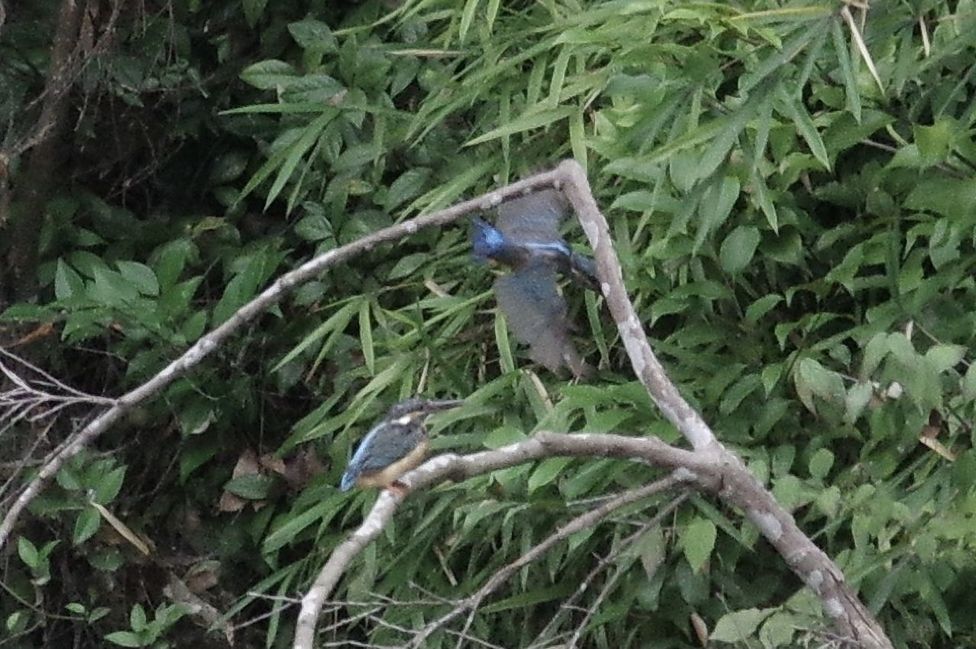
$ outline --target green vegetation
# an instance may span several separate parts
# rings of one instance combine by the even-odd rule
[[[584,164],[615,236],[628,287],[656,349],[680,389],[858,588],[898,648],[976,646],[971,590],[976,573],[976,453],[973,449],[976,359],[976,1],[877,3],[867,14],[832,3],[503,2],[492,0],[335,3],[318,0],[140,3],[79,16],[70,45],[76,57],[53,141],[36,130],[59,93],[47,92],[60,2],[9,3],[0,31],[0,121],[8,126],[0,160],[0,342],[79,390],[113,397],[144,382],[281,274],[315,254],[574,157]],[[415,392],[468,398],[470,406],[434,419],[433,449],[465,452],[502,446],[540,429],[654,435],[678,441],[635,379],[602,299],[568,290],[581,352],[599,371],[588,383],[574,384],[531,365],[494,312],[490,271],[472,263],[462,224],[379,247],[306,285],[70,463],[32,506],[3,557],[0,637],[17,646],[178,646],[225,640],[163,592],[174,575],[234,624],[237,647],[288,646],[296,610],[273,598],[300,595],[331,550],[359,522],[376,495],[336,489],[352,445],[390,404]],[[504,648],[554,645],[582,619],[583,611],[556,612],[601,560],[614,556],[578,604],[585,610],[608,582],[606,597],[585,630],[581,647],[698,647],[689,619],[699,615],[717,639],[742,647],[814,647],[825,643],[818,603],[748,523],[704,498],[693,498],[660,525],[624,544],[665,499],[579,534],[524,571],[482,608],[469,633]],[[329,636],[386,646],[406,639],[393,625],[417,630],[477,586],[600,496],[650,481],[655,470],[617,461],[551,459],[415,494],[340,582],[333,622],[356,618]],[[26,464],[0,494],[3,510],[30,472],[91,410],[79,407],[5,431],[0,485]],[[428,646],[453,647],[458,639],[439,633]],[[584,235],[573,225],[566,237],[583,250]],[[365,615],[379,605],[386,627]]]

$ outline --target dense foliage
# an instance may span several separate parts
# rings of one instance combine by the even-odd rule
[[[10,222],[30,218],[37,236],[36,295],[9,297],[0,334],[57,377],[90,393],[116,395],[145,381],[284,271],[316,254],[422,211],[437,209],[572,157],[584,163],[613,229],[627,284],[657,350],[683,392],[855,584],[899,648],[976,645],[970,590],[976,574],[976,454],[973,450],[976,229],[976,1],[877,2],[866,14],[833,3],[527,2],[419,0],[351,3],[176,0],[124,8],[109,43],[95,48],[73,81],[58,178],[40,215],[18,211],[18,193],[3,209]],[[295,610],[262,595],[295,596],[373,502],[373,492],[340,493],[335,487],[352,446],[389,404],[414,392],[468,398],[469,406],[434,419],[434,448],[470,451],[504,445],[538,429],[612,431],[678,440],[634,378],[601,298],[567,288],[582,353],[600,369],[587,383],[571,383],[531,365],[494,310],[490,270],[472,263],[463,224],[380,247],[309,284],[73,462],[33,506],[3,567],[2,632],[18,646],[160,646],[202,641],[202,627],[163,593],[176,575],[235,624],[272,613],[235,632],[240,646],[286,646]],[[573,631],[585,611],[558,609],[598,567],[580,607],[606,595],[583,635],[584,646],[696,647],[691,618],[699,615],[717,639],[745,647],[819,646],[825,642],[818,604],[741,516],[695,497],[662,523],[631,539],[663,499],[578,535],[529,568],[482,608],[469,633],[500,646],[548,646]],[[419,629],[498,570],[602,495],[651,480],[655,470],[618,461],[558,460],[522,466],[412,496],[388,532],[359,558],[338,592],[336,639],[390,645],[406,636],[365,616],[378,605],[387,624]],[[38,118],[60,4],[49,0],[10,9],[1,33],[0,107],[11,152]],[[29,452],[41,457],[88,415],[68,409],[35,448],[36,428],[10,429],[3,471]],[[28,146],[6,163],[15,190],[28,165]],[[144,557],[118,527],[151,546]],[[94,14],[96,43],[110,11]],[[458,640],[441,633],[430,646],[451,646]],[[566,236],[583,250],[581,232],[570,227]]]

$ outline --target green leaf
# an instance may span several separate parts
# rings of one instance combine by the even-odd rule
[[[867,381],[860,381],[848,389],[845,401],[845,416],[844,418],[847,423],[852,424],[859,418],[865,408],[869,404],[874,393],[873,384]]]
[[[137,288],[142,295],[155,296],[159,294],[159,284],[155,275],[152,269],[145,265],[137,262],[127,261],[118,261],[116,264],[124,278]]]
[[[519,428],[512,426],[501,426],[490,431],[483,437],[482,442],[485,448],[492,449],[496,449],[501,448],[510,444],[520,442],[527,438],[525,432]]]
[[[290,543],[297,538],[300,533],[311,525],[317,522],[327,523],[342,504],[341,499],[327,499],[317,503],[308,509],[297,514],[291,513],[282,517],[282,522],[276,525],[275,529],[263,539],[262,549],[263,553],[271,553]]]
[[[549,126],[561,120],[571,117],[576,109],[572,106],[561,106],[554,108],[542,108],[538,107],[527,111],[504,125],[466,142],[463,146],[468,147],[487,142],[519,133]]]
[[[462,11],[458,29],[458,39],[460,43],[464,43],[468,32],[470,28],[481,0],[467,0]]]
[[[934,370],[938,373],[942,373],[954,367],[960,363],[965,356],[966,348],[960,345],[941,344],[937,344],[927,350],[924,357],[931,363]]]
[[[139,647],[146,646],[139,635],[130,631],[116,631],[105,635],[104,639],[114,644],[125,647]]]
[[[404,278],[413,274],[426,263],[431,259],[429,253],[417,253],[400,258],[388,274],[388,280],[395,280]]]
[[[816,396],[828,401],[839,403],[846,393],[841,375],[825,368],[817,361],[811,358],[803,358],[798,364],[794,374],[794,383],[799,397],[810,411],[816,413],[816,407],[812,396]]]
[[[310,213],[303,217],[295,226],[295,233],[304,240],[312,242],[316,242],[335,237],[333,227],[324,214],[320,213]]]
[[[949,120],[941,120],[931,126],[926,126],[918,124],[913,125],[914,137],[923,165],[932,166],[945,162],[951,149],[953,134],[952,125]]]
[[[373,344],[372,327],[370,315],[370,304],[368,300],[363,300],[360,305],[359,314],[359,322],[360,344],[364,359],[365,364],[370,376],[375,376],[375,352]]]
[[[552,601],[564,599],[579,586],[566,581],[555,586],[526,590],[517,594],[482,607],[481,611],[486,615],[516,609],[526,609],[534,605]]]
[[[265,201],[266,210],[278,196],[288,180],[292,178],[293,172],[307,151],[313,146],[327,126],[337,116],[338,110],[326,110],[303,129],[299,138],[290,145],[277,152],[244,188],[242,195],[249,193],[255,187],[254,181],[266,168],[269,172],[274,168],[278,168],[278,173],[267,194]],[[289,201],[288,212],[291,208],[293,201]]]
[[[202,398],[198,398],[184,404],[179,413],[178,417],[182,433],[184,437],[188,437],[201,434],[206,431],[209,427],[216,419],[216,414],[212,404],[209,400]]]
[[[760,235],[758,229],[753,226],[740,226],[733,230],[723,242],[720,249],[720,262],[724,271],[730,274],[737,274],[746,268],[752,259],[760,241]]]
[[[888,335],[883,332],[879,332],[872,337],[865,347],[864,357],[861,366],[861,377],[866,378],[872,376],[889,352],[889,342]]]
[[[511,343],[509,338],[507,324],[502,314],[500,309],[496,309],[494,324],[494,331],[497,348],[499,352],[499,360],[501,371],[506,374],[515,371],[516,366]]]
[[[815,158],[829,171],[831,167],[824,143],[809,114],[799,101],[781,91],[780,96],[784,115],[791,118],[801,136],[806,142]]]
[[[18,553],[22,561],[32,570],[36,570],[40,565],[40,558],[36,547],[24,536],[18,537]]]
[[[271,59],[263,61],[250,65],[240,73],[240,78],[246,83],[262,90],[274,89],[288,84],[297,77],[297,73],[293,66],[283,61]]]
[[[250,27],[254,27],[263,15],[268,0],[242,0],[242,6],[246,22]]]
[[[180,327],[180,331],[187,343],[194,343],[202,335],[205,330],[209,314],[205,311],[197,311],[184,322]]]
[[[91,507],[87,507],[78,514],[73,533],[72,541],[74,545],[79,545],[87,540],[97,532],[101,521],[101,516],[95,508]]]
[[[712,184],[702,197],[701,206],[701,219],[695,241],[695,250],[699,249],[709,234],[719,228],[729,216],[740,193],[741,188],[738,179],[732,176],[725,176]]]
[[[222,324],[257,294],[257,278],[258,270],[256,261],[251,261],[248,269],[235,275],[228,283],[221,298],[214,308],[211,320],[214,327]]]
[[[145,629],[147,620],[145,611],[141,604],[136,603],[131,609],[129,618],[131,629],[136,632],[140,632]]]
[[[250,500],[261,500],[267,497],[274,483],[273,478],[260,474],[248,474],[236,477],[224,484],[224,489],[229,492],[237,496]]]
[[[93,500],[98,503],[104,505],[113,501],[120,491],[123,484],[126,471],[126,466],[120,466],[108,472],[98,476],[98,481],[94,488]]]
[[[391,211],[418,196],[427,184],[433,170],[425,167],[408,169],[396,179],[390,186],[383,204],[384,210]]]
[[[57,262],[57,266],[55,276],[55,297],[59,300],[63,300],[84,294],[84,282],[80,275],[63,260],[59,258]]]
[[[814,453],[809,462],[809,470],[812,477],[816,479],[822,480],[826,477],[834,463],[834,454],[829,450],[825,448],[821,448]]]
[[[288,31],[297,44],[304,49],[322,52],[335,52],[338,48],[337,40],[329,26],[324,22],[310,18],[288,24]]]
[[[87,610],[85,606],[78,602],[71,602],[65,605],[65,609],[73,613],[80,615],[86,614]]]
[[[198,468],[207,462],[215,456],[218,450],[218,446],[214,436],[197,436],[186,441],[180,455],[179,475],[181,483],[185,483],[187,478]]]
[[[745,314],[746,319],[753,322],[757,322],[784,300],[783,296],[778,294],[772,294],[761,297],[747,307]]]
[[[919,357],[912,343],[903,332],[896,332],[888,335],[887,344],[891,353],[900,363],[906,367],[913,367],[918,362]]]
[[[963,397],[967,400],[970,401],[976,400],[976,363],[970,363],[970,364],[961,382],[961,388]]]
[[[87,287],[88,296],[94,300],[107,306],[119,307],[132,302],[138,298],[139,293],[135,286],[119,273],[103,268],[94,268],[94,282]]]
[[[169,242],[160,247],[154,254],[154,259],[152,263],[158,283],[162,287],[167,288],[173,286],[178,280],[189,258],[194,250],[194,246],[190,240],[181,238]]]
[[[709,637],[710,641],[732,643],[745,642],[753,638],[759,625],[777,609],[773,608],[760,610],[753,608],[726,613],[719,620]]]
[[[711,520],[701,517],[697,517],[683,529],[681,536],[681,544],[685,557],[695,572],[699,572],[708,560],[714,548],[717,534],[717,529]]]
[[[857,122],[861,122],[861,105],[858,85],[850,55],[844,35],[840,20],[833,20],[832,25],[832,33],[834,48],[844,82],[848,109]]]
[[[26,609],[21,609],[10,614],[5,621],[5,627],[11,635],[20,633],[26,628],[27,620],[29,619],[26,613]]]
[[[530,476],[528,482],[528,488],[530,494],[540,488],[553,482],[567,465],[571,462],[573,458],[562,457],[560,458],[550,458],[543,460]]]

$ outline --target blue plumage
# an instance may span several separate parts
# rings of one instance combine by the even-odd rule
[[[426,448],[427,434],[425,423],[426,417],[433,412],[459,406],[464,402],[457,400],[431,400],[420,398],[411,398],[393,406],[382,419],[366,434],[354,453],[340,481],[340,490],[347,491],[359,483],[368,486],[389,486],[403,473],[420,463]]]
[[[479,218],[472,219],[471,241],[474,256],[479,259],[496,261],[511,268],[513,272],[497,279],[494,286],[498,303],[517,339],[530,347],[530,357],[555,372],[565,365],[578,377],[588,370],[568,335],[570,328],[566,315],[566,304],[557,287],[557,272],[591,288],[599,286],[593,259],[573,252],[557,230],[566,212],[566,205],[560,194],[554,190],[545,190],[503,203],[498,209],[496,224],[492,225]]]

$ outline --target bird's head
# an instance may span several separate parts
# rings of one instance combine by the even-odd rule
[[[435,400],[418,397],[414,397],[403,401],[391,407],[386,416],[386,420],[404,425],[416,423],[422,421],[432,413],[457,407],[463,404],[464,400]]]
[[[506,247],[506,242],[504,237],[501,232],[492,225],[479,217],[471,217],[471,232],[472,250],[475,257],[480,260],[489,260],[495,256]]]

